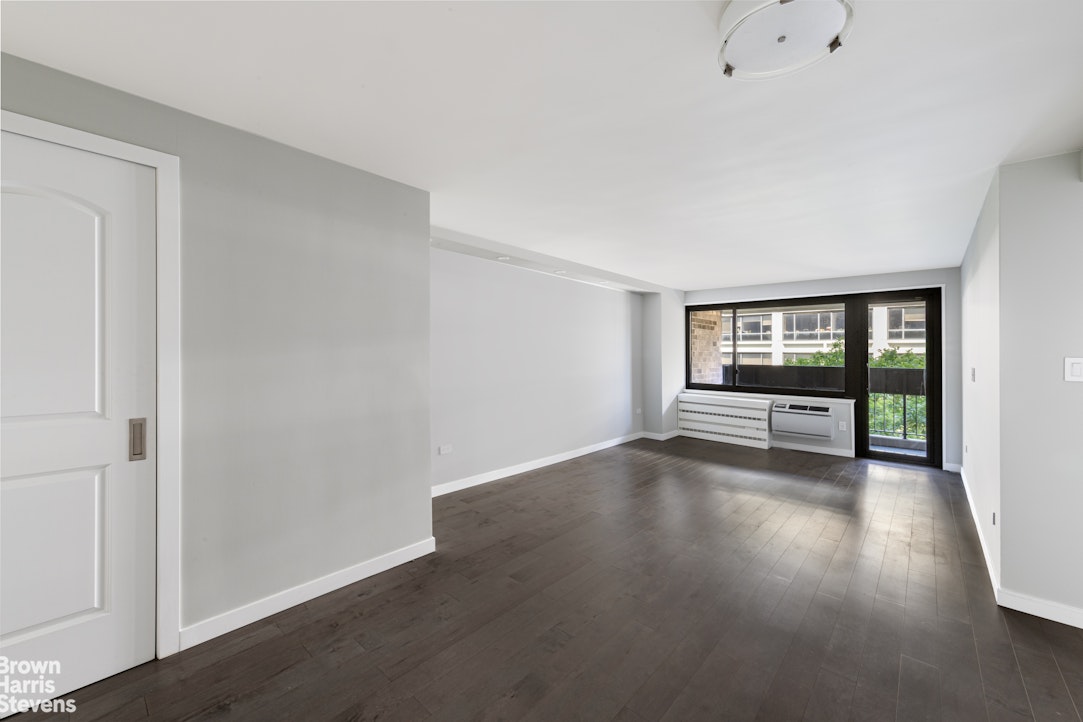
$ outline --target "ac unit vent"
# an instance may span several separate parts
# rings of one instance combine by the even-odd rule
[[[786,403],[775,403],[771,415],[771,425],[773,434],[790,435],[808,438],[833,439],[835,434],[835,423],[831,407],[814,405]]]

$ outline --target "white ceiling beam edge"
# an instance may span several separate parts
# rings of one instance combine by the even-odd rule
[[[666,287],[581,264],[503,243],[443,228],[432,226],[430,230],[430,247],[472,256],[562,278],[614,290],[641,293],[659,293],[673,290]]]

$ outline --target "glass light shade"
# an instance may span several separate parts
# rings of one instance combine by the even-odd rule
[[[764,79],[788,74],[809,66],[833,53],[848,36],[852,25],[853,9],[850,0],[752,0],[733,0],[724,12],[720,25],[723,35],[719,56],[719,64],[728,76],[741,79]]]

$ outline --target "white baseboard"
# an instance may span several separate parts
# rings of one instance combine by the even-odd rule
[[[961,473],[962,469],[961,464],[945,462],[942,465],[943,470],[950,472],[957,473]]]
[[[387,570],[435,551],[435,538],[430,536],[426,539],[361,563],[277,593],[181,629],[180,634],[180,649],[186,649],[332,591]]]
[[[1075,627],[1083,629],[1083,609],[1048,600],[1038,598],[1010,590],[1002,588],[997,598],[998,604],[1001,606]]]
[[[1083,628],[1083,609],[1048,600],[1035,597],[1002,587],[999,581],[997,572],[992,563],[989,551],[989,546],[984,535],[965,468],[960,468],[960,473],[967,496],[969,506],[978,534],[995,599],[1000,606],[1062,623],[1079,628]]]
[[[977,531],[993,591],[998,604],[1001,602],[1001,589],[996,568],[995,568],[990,555],[990,548],[983,533],[982,526],[965,470],[960,466],[960,473],[973,521]]]
[[[436,485],[432,487],[432,497],[436,497],[457,491],[537,469],[639,439],[644,437],[643,431],[562,453],[483,473]]]
[[[681,433],[677,430],[673,430],[673,431],[661,434],[650,432],[642,432],[641,437],[642,438],[658,441],[667,441],[677,437]]]

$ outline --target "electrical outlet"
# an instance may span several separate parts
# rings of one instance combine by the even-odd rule
[[[445,444],[438,447],[438,455],[448,455],[453,453],[453,444]]]
[[[841,421],[841,419],[838,423],[838,427],[839,431],[846,431],[847,429],[847,422],[845,421]]]

